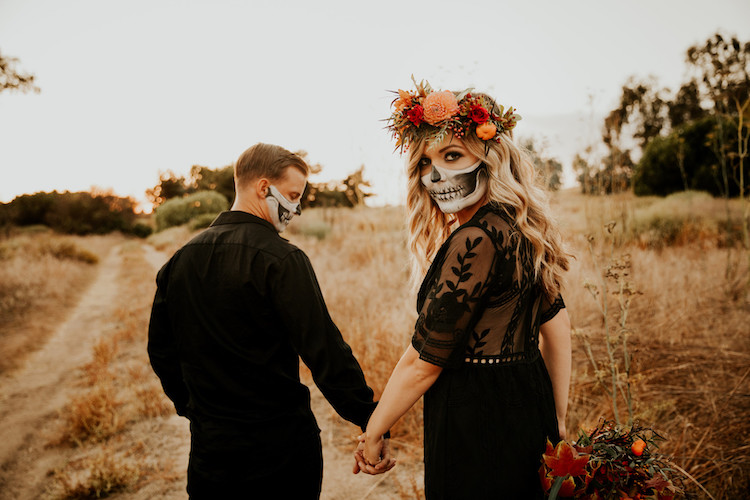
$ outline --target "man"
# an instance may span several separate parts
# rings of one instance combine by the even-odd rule
[[[310,169],[300,157],[278,146],[258,143],[239,156],[234,169],[236,197],[231,210],[220,214],[210,227],[181,248],[159,272],[149,328],[148,351],[153,368],[178,412],[191,421],[191,445],[187,489],[192,499],[253,498],[319,498],[322,478],[322,454],[318,427],[311,410],[309,390],[299,381],[299,357],[308,365],[317,386],[340,415],[364,429],[375,406],[372,390],[367,386],[361,369],[330,317],[309,260],[302,251],[279,236],[293,215],[300,213],[299,205]],[[392,460],[384,460],[377,473],[393,467]]]

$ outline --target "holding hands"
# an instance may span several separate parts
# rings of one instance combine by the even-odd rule
[[[357,437],[358,445],[354,453],[355,463],[353,469],[354,474],[361,472],[372,475],[381,474],[390,470],[396,465],[396,459],[391,457],[389,445],[389,439],[385,439],[380,434],[376,438],[368,437],[366,432]]]

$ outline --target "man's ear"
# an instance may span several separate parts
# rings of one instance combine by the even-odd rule
[[[256,193],[259,198],[266,198],[270,184],[267,178],[262,178],[257,181],[255,185],[255,189]]]

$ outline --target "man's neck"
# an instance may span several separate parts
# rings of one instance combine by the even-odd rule
[[[268,221],[268,209],[265,200],[247,200],[237,197],[234,202],[231,208],[232,211],[242,211],[251,214]]]

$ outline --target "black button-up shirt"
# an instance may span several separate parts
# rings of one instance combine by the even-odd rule
[[[220,214],[210,227],[181,248],[159,271],[148,336],[148,351],[153,368],[179,414],[187,416],[194,422],[216,424],[250,433],[261,440],[293,438],[319,431],[310,408],[310,391],[299,380],[299,357],[309,367],[317,386],[342,417],[364,428],[375,406],[372,390],[367,386],[362,370],[330,317],[310,262],[302,251],[281,237],[269,222],[245,212],[230,211]]]

